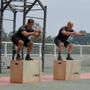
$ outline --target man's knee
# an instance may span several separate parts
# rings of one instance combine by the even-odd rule
[[[61,42],[59,45],[60,48],[63,48],[64,47],[64,43]]]
[[[31,40],[28,45],[30,47],[32,47],[33,46],[33,42]]]
[[[23,46],[24,45],[24,41],[20,40],[18,42],[18,46]]]
[[[71,49],[72,47],[73,49],[73,45],[72,44],[68,44],[68,46],[67,47]]]

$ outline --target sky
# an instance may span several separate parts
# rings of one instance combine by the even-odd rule
[[[86,32],[90,33],[90,19],[89,21],[90,13],[90,0],[41,0],[42,4],[47,6],[47,14],[46,29],[46,34],[47,36],[51,35],[52,36],[56,36],[58,32],[61,27],[66,25],[68,21],[72,21],[74,24],[74,25],[73,29],[78,32],[78,31],[82,30],[86,30]],[[4,28],[7,33],[11,31],[12,31],[12,26],[13,28],[12,22],[8,21],[5,21],[4,19]],[[20,28],[18,27],[22,25],[22,15],[23,14],[19,13],[17,15],[17,25],[16,29]],[[4,18],[14,19],[11,17],[14,15],[10,12],[6,11],[4,15]],[[38,12],[40,13],[35,13],[33,14],[29,13],[28,15],[34,16],[34,15],[38,16],[43,17],[43,16],[42,12]],[[42,21],[38,20],[34,20],[39,23],[41,24],[39,25],[42,25]],[[34,0],[30,0],[32,1]]]

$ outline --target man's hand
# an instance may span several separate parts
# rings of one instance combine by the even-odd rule
[[[71,32],[71,36],[75,36],[79,34],[76,32]]]
[[[36,30],[35,33],[35,37],[39,37],[42,31],[43,30]]]
[[[87,33],[84,31],[80,31],[78,32],[71,32],[71,35],[74,36],[85,36]]]

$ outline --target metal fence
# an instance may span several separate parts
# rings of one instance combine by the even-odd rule
[[[79,54],[81,56],[84,54],[90,54],[90,45],[74,45],[73,54]],[[12,55],[12,42],[7,42],[3,41],[2,44],[2,55],[5,56]],[[56,56],[58,51],[56,45],[55,44],[47,43],[45,45],[45,54],[54,54],[52,55]],[[41,56],[42,47],[42,43],[34,43],[34,45],[33,49],[32,54],[35,54]],[[26,47],[24,50],[24,55],[26,52]],[[66,53],[65,51],[64,54]]]

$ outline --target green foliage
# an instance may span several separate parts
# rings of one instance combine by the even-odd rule
[[[75,44],[88,45],[90,44],[90,33],[86,33],[88,34],[85,36],[79,36],[73,37],[72,43],[73,42]]]
[[[88,45],[90,44],[90,33],[88,33],[84,36],[76,36],[69,38],[69,41],[74,44]],[[2,40],[5,41],[11,41],[11,37],[13,33],[11,31],[8,35],[3,29],[2,32]],[[43,36],[43,32],[40,36],[41,37],[35,38],[36,37],[32,38],[32,40],[33,42],[38,43],[42,43]],[[46,36],[45,39],[45,43],[54,43],[54,37],[53,37],[49,35],[50,36]],[[33,28],[37,30],[38,29],[42,29],[42,27],[37,23],[36,22]],[[83,30],[83,32],[84,32],[84,31]],[[86,32],[85,31],[85,33],[86,33]]]
[[[2,41],[7,41],[8,37],[6,32],[4,30],[3,28],[2,32],[1,36],[2,34]]]

